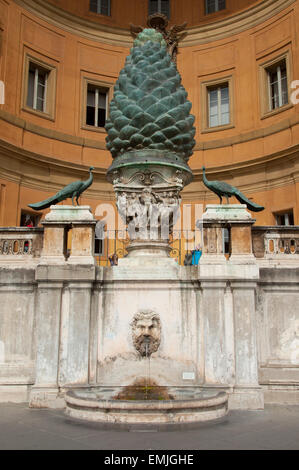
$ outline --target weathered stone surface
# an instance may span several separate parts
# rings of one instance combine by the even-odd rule
[[[72,225],[72,237],[71,254],[68,260],[68,263],[76,264],[95,264],[94,252],[95,226],[94,228],[95,223],[92,225],[84,223],[80,224],[74,222]]]
[[[116,385],[130,385],[136,377],[144,376],[148,367],[147,359],[135,349],[130,326],[136,314],[141,311],[150,309],[160,316],[161,328],[161,336],[159,348],[150,355],[150,375],[160,385],[182,385],[186,383],[183,378],[183,372],[192,372],[195,379],[190,381],[194,384],[197,377],[197,333],[196,324],[197,320],[196,291],[190,278],[184,280],[180,278],[180,269],[172,267],[173,260],[168,258],[169,263],[159,266],[155,259],[148,257],[148,265],[144,265],[143,257],[136,257],[134,269],[130,269],[124,264],[116,269],[105,269],[104,280],[101,292],[101,312],[99,317],[101,337],[98,354],[98,383]]]
[[[94,219],[93,215],[91,211],[90,206],[83,206],[61,205],[53,205],[50,207],[50,211],[45,217],[45,222],[64,222],[69,224],[73,222],[80,221],[93,221]]]
[[[206,204],[206,210],[202,217],[204,224],[205,222],[209,223],[213,222],[215,223],[223,221],[252,221],[253,224],[252,218],[250,212],[248,212],[246,204]]]
[[[66,414],[74,418],[105,423],[139,423],[148,424],[179,423],[189,423],[202,422],[220,418],[226,415],[228,411],[227,403],[228,399],[226,393],[208,392],[203,392],[202,397],[197,393],[193,393],[198,397],[191,399],[183,399],[147,401],[124,401],[101,399],[96,396],[96,390],[90,392],[77,390],[67,393],[66,398]]]
[[[95,264],[94,253],[94,234],[96,222],[89,206],[64,206],[59,205],[55,206],[51,206],[51,210],[42,222],[44,226],[44,242],[43,246],[41,264],[47,265],[56,264],[63,264],[67,261],[72,264],[91,264]],[[72,229],[72,241],[70,257],[67,256],[67,243],[68,231]]]
[[[130,384],[136,376],[143,376],[147,370],[147,360],[138,354],[133,344],[130,325],[133,317],[141,308],[151,308],[159,313],[161,320],[161,343],[158,350],[151,355],[150,370],[160,385],[201,385],[229,390],[229,407],[234,408],[262,408],[263,401],[293,403],[297,396],[293,386],[298,380],[298,364],[296,340],[296,314],[298,302],[298,287],[299,269],[261,269],[261,284],[258,278],[247,278],[241,265],[234,267],[240,278],[231,283],[229,272],[219,265],[217,269],[222,278],[215,282],[213,274],[209,279],[196,269],[167,264],[144,265],[144,261],[135,256],[133,270],[125,266],[104,269],[85,266],[39,266],[37,270],[38,290],[34,275],[36,267],[29,269],[0,269],[0,342],[0,399],[4,401],[17,401],[28,399],[29,387],[34,385],[30,394],[31,406],[62,407],[64,402],[59,390],[67,384],[100,383],[109,385],[115,383]],[[194,380],[183,380],[185,372],[194,373]],[[255,295],[259,301],[255,306]]]
[[[52,225],[44,227],[44,235],[42,255],[46,263],[57,262],[62,264],[65,260],[65,246],[66,230],[64,225]]]
[[[2,227],[0,230],[0,248],[1,264],[17,265],[38,262],[41,255],[43,240],[44,229],[40,227]]]
[[[229,408],[263,408],[263,401],[293,403],[299,398],[296,390],[299,374],[298,339],[298,295],[299,267],[292,265],[260,268],[251,253],[237,253],[232,260],[226,260],[218,249],[204,254],[199,267],[179,266],[168,254],[166,242],[140,246],[138,239],[131,246],[129,256],[122,259],[118,267],[104,268],[84,264],[85,254],[78,256],[80,263],[28,264],[26,268],[0,264],[0,400],[7,401],[29,400],[32,407],[64,407],[64,392],[70,387],[89,385],[125,386],[131,384],[139,377],[153,379],[158,385],[202,387],[210,390],[219,389],[229,392]],[[135,315],[149,310],[159,315],[160,325],[158,347],[152,349],[148,358],[141,347],[136,349],[131,326]],[[239,228],[252,221],[244,214],[244,220],[231,219]],[[90,244],[91,220],[85,235]],[[210,229],[214,228],[214,219],[211,219]],[[83,247],[77,241],[78,251]],[[219,220],[216,228],[222,228]],[[247,238],[245,229],[245,246]]]
[[[252,253],[252,248],[251,227],[244,225],[246,226],[239,225],[237,226],[232,224],[231,229],[231,237],[232,255],[247,255]]]

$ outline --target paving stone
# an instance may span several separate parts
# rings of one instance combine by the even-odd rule
[[[262,411],[231,411],[227,417],[219,422],[202,423],[198,425],[178,427],[168,426],[151,428],[127,426],[125,430],[120,427],[113,428],[98,424],[71,420],[65,416],[63,410],[35,410],[29,409],[27,404],[0,404],[0,450],[31,449],[72,450],[76,449],[121,450],[222,450],[272,450],[276,449],[299,450],[299,406],[268,406]]]

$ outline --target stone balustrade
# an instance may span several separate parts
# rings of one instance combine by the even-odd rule
[[[281,257],[285,258],[287,256],[297,258],[299,254],[299,226],[254,226],[252,229],[253,252],[256,258],[276,258]]]
[[[43,243],[43,235],[44,229],[39,227],[32,228],[26,227],[0,227],[0,253],[1,263],[6,261],[10,262],[15,261],[20,262],[24,261],[25,263],[29,259],[37,259],[40,257]]]
[[[253,253],[256,258],[286,258],[286,254],[289,259],[298,258],[299,252],[299,226],[252,226],[252,239]],[[31,228],[25,227],[0,227],[0,256],[1,262],[10,261],[26,262],[26,260],[31,259],[37,260],[41,256],[44,234],[44,229],[40,227]],[[175,248],[177,258],[181,261],[179,264],[183,264],[184,256],[180,256],[181,247],[184,244],[179,244]],[[177,238],[183,237],[183,233],[177,232]],[[123,252],[119,251],[118,255],[122,258]]]

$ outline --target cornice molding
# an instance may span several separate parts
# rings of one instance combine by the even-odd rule
[[[28,188],[43,191],[51,191],[55,192],[61,189],[61,176],[66,177],[66,182],[70,179],[83,179],[88,171],[88,166],[59,160],[22,149],[0,140],[0,177],[8,181],[14,182]],[[299,182],[299,144],[283,151],[250,161],[230,164],[225,166],[209,168],[209,176],[216,179],[230,181],[241,176],[248,176],[246,184],[237,185],[241,190],[249,194],[290,185]],[[105,201],[115,201],[113,186],[106,181],[106,168],[96,167],[94,171],[94,182],[93,189],[89,189],[86,193],[86,198]],[[194,170],[194,182],[182,192],[183,200],[210,200],[214,198],[213,194],[204,189],[201,170]],[[33,167],[43,167],[51,176],[43,180],[39,177],[34,175],[34,171],[29,175],[24,173],[24,165]],[[264,182],[254,181],[254,175],[259,174],[263,169],[267,174],[267,178]],[[288,174],[277,177],[277,166],[289,168]],[[275,166],[275,170],[271,176],[271,165]],[[194,184],[199,184],[198,190],[194,191]]]
[[[82,165],[70,162],[63,161],[32,152],[15,146],[4,141],[0,140],[0,178],[20,185],[28,188],[43,191],[51,191],[56,192],[62,188],[61,182],[61,176],[65,177],[65,185],[69,180],[84,179],[88,173],[89,165]],[[98,167],[94,171],[94,184],[92,190],[90,187],[85,193],[87,198],[98,200],[114,200],[115,198],[112,185],[107,182],[106,177],[106,169]],[[47,171],[50,176],[43,180],[39,177],[34,175],[34,168],[42,168]],[[24,173],[24,165],[29,166],[33,170],[29,175]]]
[[[270,164],[275,165],[285,164],[287,159],[290,163],[299,161],[299,144],[275,153],[250,160],[237,162],[223,166],[216,166],[208,168],[208,173],[212,178],[221,179],[230,179],[233,177],[237,177],[258,172],[266,169]],[[194,181],[202,180],[202,169],[193,169]]]
[[[264,0],[264,1],[247,9],[225,18],[208,24],[190,28],[187,28],[188,36],[180,43],[180,47],[186,47],[218,40],[229,37],[247,30],[267,21],[296,2],[298,0]]]
[[[14,0],[14,2],[34,15],[49,23],[63,30],[73,34],[106,44],[122,47],[132,47],[133,41],[129,29],[123,29],[100,24],[87,19],[81,18],[43,0]],[[219,19],[209,23],[191,28],[187,28],[188,35],[180,43],[180,47],[187,47],[199,44],[206,43],[228,37],[256,26],[268,20],[297,1],[295,0],[264,0],[263,2],[248,8],[223,19]]]
[[[21,148],[0,139],[0,156],[6,156],[15,160],[21,161],[22,163],[26,162],[36,166],[40,166],[55,167],[58,172],[60,168],[61,169],[71,172],[72,175],[75,175],[80,178],[89,169],[89,165],[85,165],[62,160],[50,157]],[[107,168],[96,167],[95,173],[104,177],[106,174]]]
[[[133,40],[130,34],[129,30],[104,25],[79,17],[43,0],[14,0],[15,3],[32,14],[45,21],[67,32],[95,41],[111,45],[130,48],[133,44]]]
[[[293,185],[297,182],[294,174],[270,179],[264,182],[252,182],[245,184],[238,185],[238,189],[240,189],[243,193],[248,195],[280,188]],[[198,190],[188,190],[188,186],[182,193],[182,200],[185,201],[199,200],[204,201],[208,201],[217,199],[217,196],[213,193],[205,188],[204,184],[200,181],[200,186]],[[299,163],[299,155],[298,157],[298,165]]]
[[[51,129],[45,128],[32,123],[9,113],[3,110],[0,110],[0,119],[34,134],[44,137],[79,146],[102,150],[107,150],[105,143],[96,140],[83,137],[75,136]],[[248,132],[238,134],[234,136],[226,138],[202,142],[197,142],[194,151],[209,150],[227,147],[242,143],[248,142],[254,140],[269,136],[291,128],[294,126],[299,124],[299,115],[294,115],[275,124],[267,127]],[[202,136],[200,133],[200,139]]]
[[[236,163],[229,165],[208,168],[209,179],[231,182],[231,184],[236,184],[241,191],[247,194],[253,194],[258,192],[262,192],[293,185],[299,182],[299,144],[278,152],[249,161]],[[182,199],[187,201],[196,199],[205,200],[212,200],[216,198],[211,191],[207,190],[202,182],[202,170],[193,170],[194,177],[193,184],[185,188],[182,194]],[[262,181],[256,181],[255,174],[261,174],[261,172],[265,172],[266,178]],[[194,183],[200,185],[196,192],[192,187]],[[242,181],[246,180],[246,183],[235,183],[239,177]],[[281,175],[277,177],[277,168],[281,168]],[[287,174],[283,174],[283,168],[288,170]],[[273,168],[273,175],[271,175],[271,165]]]
[[[8,123],[32,133],[40,136],[80,146],[103,150],[107,150],[106,149],[105,143],[96,140],[72,135],[51,129],[46,128],[32,123],[12,114],[0,109],[0,119],[1,119]]]
[[[248,195],[272,190],[289,186],[296,184],[297,180],[298,169],[293,174],[276,177],[267,177],[267,181],[259,182],[250,181],[249,183],[245,184],[238,184],[238,189],[240,189],[243,193]],[[218,197],[210,191],[206,189],[204,185],[201,180],[199,182],[200,186],[197,191],[192,190],[188,190],[188,186],[184,190],[182,194],[182,201],[203,200],[214,200]],[[298,155],[298,168],[299,166],[299,153]],[[252,178],[254,178],[254,173],[251,173]],[[223,178],[218,179],[223,181]]]

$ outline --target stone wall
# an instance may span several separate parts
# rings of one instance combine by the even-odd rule
[[[299,291],[299,268],[284,268],[272,267],[260,269],[260,279],[256,282],[226,280],[210,281],[202,278],[197,267],[178,267],[173,264],[172,270],[157,269],[150,279],[142,279],[142,273],[129,276],[125,268],[81,268],[77,266],[51,268],[31,266],[17,267],[0,267],[0,401],[30,401],[32,406],[63,406],[63,391],[70,386],[80,386],[90,384],[115,385],[127,385],[146,373],[147,362],[134,348],[130,324],[135,313],[149,305],[161,318],[161,343],[158,351],[151,356],[151,375],[161,385],[184,385],[227,390],[230,394],[230,408],[261,408],[264,400],[271,403],[299,403],[299,320],[298,313]]]
[[[180,266],[161,249],[157,257],[149,250],[131,250],[128,257],[119,260],[119,266],[107,267],[95,266],[92,254],[94,223],[88,208],[80,206],[71,222],[69,206],[53,206],[52,212],[67,214],[68,220],[60,217],[59,224],[47,219],[43,222],[47,236],[40,256],[21,252],[0,254],[0,401],[27,402],[33,407],[64,407],[64,392],[70,388],[93,386],[129,386],[137,379],[148,378],[163,386],[179,386],[228,391],[230,408],[262,409],[265,403],[299,403],[299,318],[298,313],[299,291],[299,255],[282,252],[256,257],[250,251],[251,230],[243,230],[253,224],[244,206],[208,207],[204,217],[205,243],[199,266]],[[66,257],[64,251],[65,243],[61,239],[54,254],[50,240],[57,235],[57,229],[71,225],[73,231],[82,232],[82,226],[87,226],[79,246],[74,241],[70,257]],[[215,232],[224,223],[233,230],[231,257],[227,259],[223,252],[223,243],[213,243]],[[259,236],[259,247],[268,247],[269,229],[262,244]],[[21,236],[16,229],[16,234],[8,233],[12,240]],[[31,229],[21,235],[27,239]],[[62,229],[61,234],[65,237],[68,230]],[[41,246],[40,238],[33,242]],[[216,209],[218,220],[213,220]],[[42,231],[35,236],[43,237]]]

